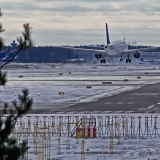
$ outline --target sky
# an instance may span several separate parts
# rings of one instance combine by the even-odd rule
[[[105,23],[108,23],[110,38],[111,42],[118,40],[123,40],[125,36],[125,38],[127,43],[137,42],[137,45],[145,45],[160,46],[160,5],[159,0],[131,0],[133,1],[125,0],[58,0],[1,0],[0,5],[3,15],[0,19],[6,31],[0,35],[5,39],[5,44],[8,45],[15,39],[20,36],[23,29],[22,25],[25,23],[29,23],[32,28],[32,37],[34,41],[36,46],[44,46],[71,45],[77,45],[106,44],[105,27]]]

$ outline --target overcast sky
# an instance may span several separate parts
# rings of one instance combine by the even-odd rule
[[[36,46],[41,45],[79,45],[102,44],[106,43],[105,32],[105,23],[108,23],[110,38],[111,41],[121,40],[125,37],[127,42],[132,42],[136,40],[138,45],[151,45],[160,46],[160,5],[159,0],[134,0],[130,3],[129,0],[60,0],[0,0],[0,8],[2,9],[3,15],[0,20],[6,30],[1,36],[5,39],[5,42],[8,46],[12,41],[14,39],[21,35],[21,31],[23,30],[22,25],[27,22],[33,27],[33,31],[32,36],[35,42]]]

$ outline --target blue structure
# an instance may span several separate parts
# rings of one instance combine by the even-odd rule
[[[5,47],[3,49],[0,53],[0,61],[2,62],[6,62],[11,58],[13,57],[16,52],[17,48],[16,50],[17,46],[16,42],[15,44],[15,39],[11,44],[11,46]]]

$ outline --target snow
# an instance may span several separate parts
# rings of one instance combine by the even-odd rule
[[[160,82],[160,70],[158,66],[131,66],[131,64],[118,66],[112,66],[100,65],[102,66],[87,64],[80,65],[74,64],[30,64],[12,64],[5,69],[8,73],[8,82],[5,87],[1,87],[0,102],[10,102],[16,99],[18,94],[20,94],[23,88],[28,88],[30,92],[30,96],[33,97],[34,103],[49,104],[59,104],[64,103],[68,104],[71,102],[87,102],[96,100],[102,97],[109,96],[130,90],[136,89],[146,84],[152,84]],[[99,134],[98,138],[89,138],[85,139],[85,159],[92,160],[130,160],[128,159],[135,160],[160,159],[160,142],[159,138],[160,130],[160,115],[157,114],[157,127],[158,135],[147,136],[145,135],[130,137],[130,132],[127,138],[121,136],[120,144],[117,144],[118,140],[115,136],[113,142],[113,154],[110,154],[110,138],[105,133],[105,128],[102,126],[104,134]],[[62,135],[61,140],[61,154],[57,154],[57,149],[58,135],[53,135],[50,140],[51,144],[51,160],[77,160],[81,159],[81,144],[82,139],[78,140],[74,137],[70,137],[70,149],[66,149],[67,143],[67,136]],[[135,126],[136,132],[138,125],[138,116],[142,116],[142,129],[144,134],[145,130],[145,116],[149,116],[149,128],[153,133],[154,122],[154,118],[156,115],[152,115],[152,122],[151,119],[151,114],[132,114],[128,112],[125,117],[136,116]],[[34,152],[34,139],[32,135],[28,136],[29,146],[30,147],[28,159],[35,160],[36,156]],[[43,115],[39,115],[39,120],[43,121],[43,116],[46,116],[50,118],[50,116],[63,116],[65,122],[65,118],[68,114],[48,114]],[[28,119],[26,116],[31,116],[32,125],[36,120],[35,115],[27,115],[22,119],[26,126]],[[88,114],[90,115],[79,114],[79,117],[86,116],[95,116],[97,120],[97,131],[98,129],[98,114]],[[105,113],[99,115],[103,117],[103,126],[105,123],[105,116],[115,116],[115,114],[109,114]],[[106,84],[102,84],[102,82],[112,82],[112,85]],[[121,117],[122,116],[117,110],[117,116]],[[64,95],[59,95],[59,92],[64,92]],[[129,117],[128,121],[129,127],[131,122]],[[25,136],[21,136],[21,139],[28,138]],[[70,114],[71,117],[76,116],[76,114]],[[91,89],[85,87],[91,85]],[[56,123],[58,123],[58,118],[56,118]],[[58,74],[62,72],[62,76]],[[136,77],[140,75],[140,79]],[[124,81],[124,79],[128,79],[128,81]],[[17,126],[17,131],[20,126]],[[33,126],[32,131],[33,133]]]
[[[28,88],[30,92],[30,96],[32,96],[35,103],[37,102],[57,104],[67,102],[74,102],[78,101],[82,102],[91,101],[95,98],[95,99],[120,93],[129,90],[135,89],[145,84],[149,84],[156,83],[160,82],[160,78],[159,75],[160,71],[158,67],[153,70],[153,66],[138,66],[138,70],[136,66],[100,66],[85,64],[81,65],[73,64],[64,64],[66,65],[58,64],[13,64],[5,69],[8,73],[8,82],[5,87],[1,87],[0,89],[3,94],[1,94],[0,101],[10,102],[14,100],[16,95],[20,94],[23,88]],[[112,82],[112,85],[101,84],[103,82]],[[64,92],[63,96],[59,96],[59,92]],[[87,89],[86,86],[91,86],[91,89]],[[63,75],[59,75],[59,73],[63,73]],[[136,78],[140,75],[140,79]],[[128,81],[124,81],[124,79],[128,79]],[[149,74],[145,74],[146,71]],[[22,75],[24,77],[18,77]],[[37,94],[40,93],[40,96]],[[149,75],[152,74],[152,76]]]
[[[132,159],[137,160],[156,159],[160,159],[160,150],[159,152],[160,143],[159,139],[160,133],[160,114],[156,115],[150,114],[134,114],[135,118],[134,125],[135,126],[134,130],[134,134],[131,135],[130,129],[131,125],[130,117],[134,115],[132,114],[122,114],[124,115],[118,114],[110,114],[110,125],[111,122],[115,123],[115,116],[120,117],[117,119],[120,123],[120,130],[121,134],[120,141],[120,145],[118,142],[118,136],[115,137],[115,134],[119,134],[114,131],[113,138],[113,155],[110,149],[110,132],[107,133],[107,129],[106,125],[104,125],[106,121],[105,116],[108,116],[108,114],[91,114],[93,115],[85,114],[86,115],[80,114],[71,115],[65,114],[58,114],[54,115],[49,114],[39,115],[38,120],[39,127],[43,127],[44,119],[44,115],[47,125],[52,121],[51,116],[55,116],[55,132],[58,126],[59,116],[63,117],[63,121],[64,125],[62,125],[60,141],[60,154],[57,153],[58,149],[57,148],[58,138],[57,134],[51,135],[50,138],[50,159],[55,160],[60,160],[58,159],[67,160],[81,160],[81,152],[82,138],[78,139],[74,137],[70,137],[70,147],[71,148],[67,149],[67,129],[65,125],[67,122],[67,116],[71,116],[71,122],[75,122],[75,116],[79,116],[80,119],[84,116],[88,117],[95,116],[97,123],[96,122],[97,132],[97,138],[84,138],[84,145],[85,157],[86,159],[97,160],[97,159],[102,160],[102,159],[113,160],[119,159],[120,160],[125,160]],[[24,122],[23,123],[23,128],[27,128],[28,117],[26,116],[30,116],[31,126],[31,134],[27,138],[29,142],[29,146],[30,148],[28,152],[29,154],[28,156],[30,160],[35,160],[36,158],[34,144],[33,139],[34,141],[33,134],[34,130],[32,124],[36,123],[36,115],[30,114],[32,115],[27,115],[20,119],[17,125],[17,130],[20,130],[20,121]],[[128,132],[125,132],[123,137],[122,129],[123,125],[122,116],[125,116],[128,120]],[[147,121],[145,124],[145,117],[148,116],[148,126],[151,134],[147,136],[147,132],[145,132],[145,128]],[[141,122],[142,134],[139,135],[138,131],[139,119],[141,115]],[[103,117],[103,127],[99,126],[98,120],[98,116]],[[157,131],[156,136],[154,131],[155,121],[155,117],[157,117],[156,122],[157,128],[156,126]],[[75,124],[71,123],[71,131]],[[23,133],[21,137],[23,140],[23,136],[26,140],[26,134],[24,137]],[[114,124],[113,128],[116,126]],[[39,142],[39,146],[41,145]],[[152,117],[152,122],[151,120]],[[46,133],[47,135],[47,130]],[[40,140],[40,136],[39,137]]]

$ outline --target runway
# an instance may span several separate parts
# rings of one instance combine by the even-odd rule
[[[81,112],[85,111],[88,113],[93,111],[101,113],[105,112],[110,113],[122,113],[126,112],[143,113],[160,113],[160,84],[158,83],[159,84],[147,85],[143,86],[142,88],[131,91],[129,91],[115,95],[110,96],[108,97],[102,98],[97,101],[95,101],[87,103],[78,103],[69,107],[68,106],[68,110],[78,111]]]
[[[18,96],[23,88],[28,88],[30,92],[30,96],[33,97],[33,101],[34,101],[32,109],[30,113],[38,114],[59,113],[132,113],[160,113],[160,100],[159,96],[160,92],[159,85],[160,87],[160,71],[159,66],[135,66],[130,64],[126,65],[107,66],[106,65],[98,66],[91,64],[85,64],[81,65],[77,64],[30,64],[26,65],[22,64],[16,64],[7,68],[8,76],[8,82],[6,86],[0,88],[1,92],[0,95],[0,108],[3,108],[3,102],[8,102],[9,104],[18,97],[14,95],[15,91]],[[64,95],[59,95],[59,92],[64,92]],[[91,86],[91,88],[87,88],[87,86]],[[36,94],[40,92],[40,96]]]
[[[61,104],[37,104],[35,105],[39,107],[34,109],[29,113],[80,113],[87,113],[85,114],[94,113],[160,113],[160,97],[159,99],[160,93],[160,87],[159,89],[160,84],[159,83],[157,84],[149,84],[142,87],[142,88],[131,91],[124,92],[119,94],[109,96],[96,100],[89,102],[73,102]]]

